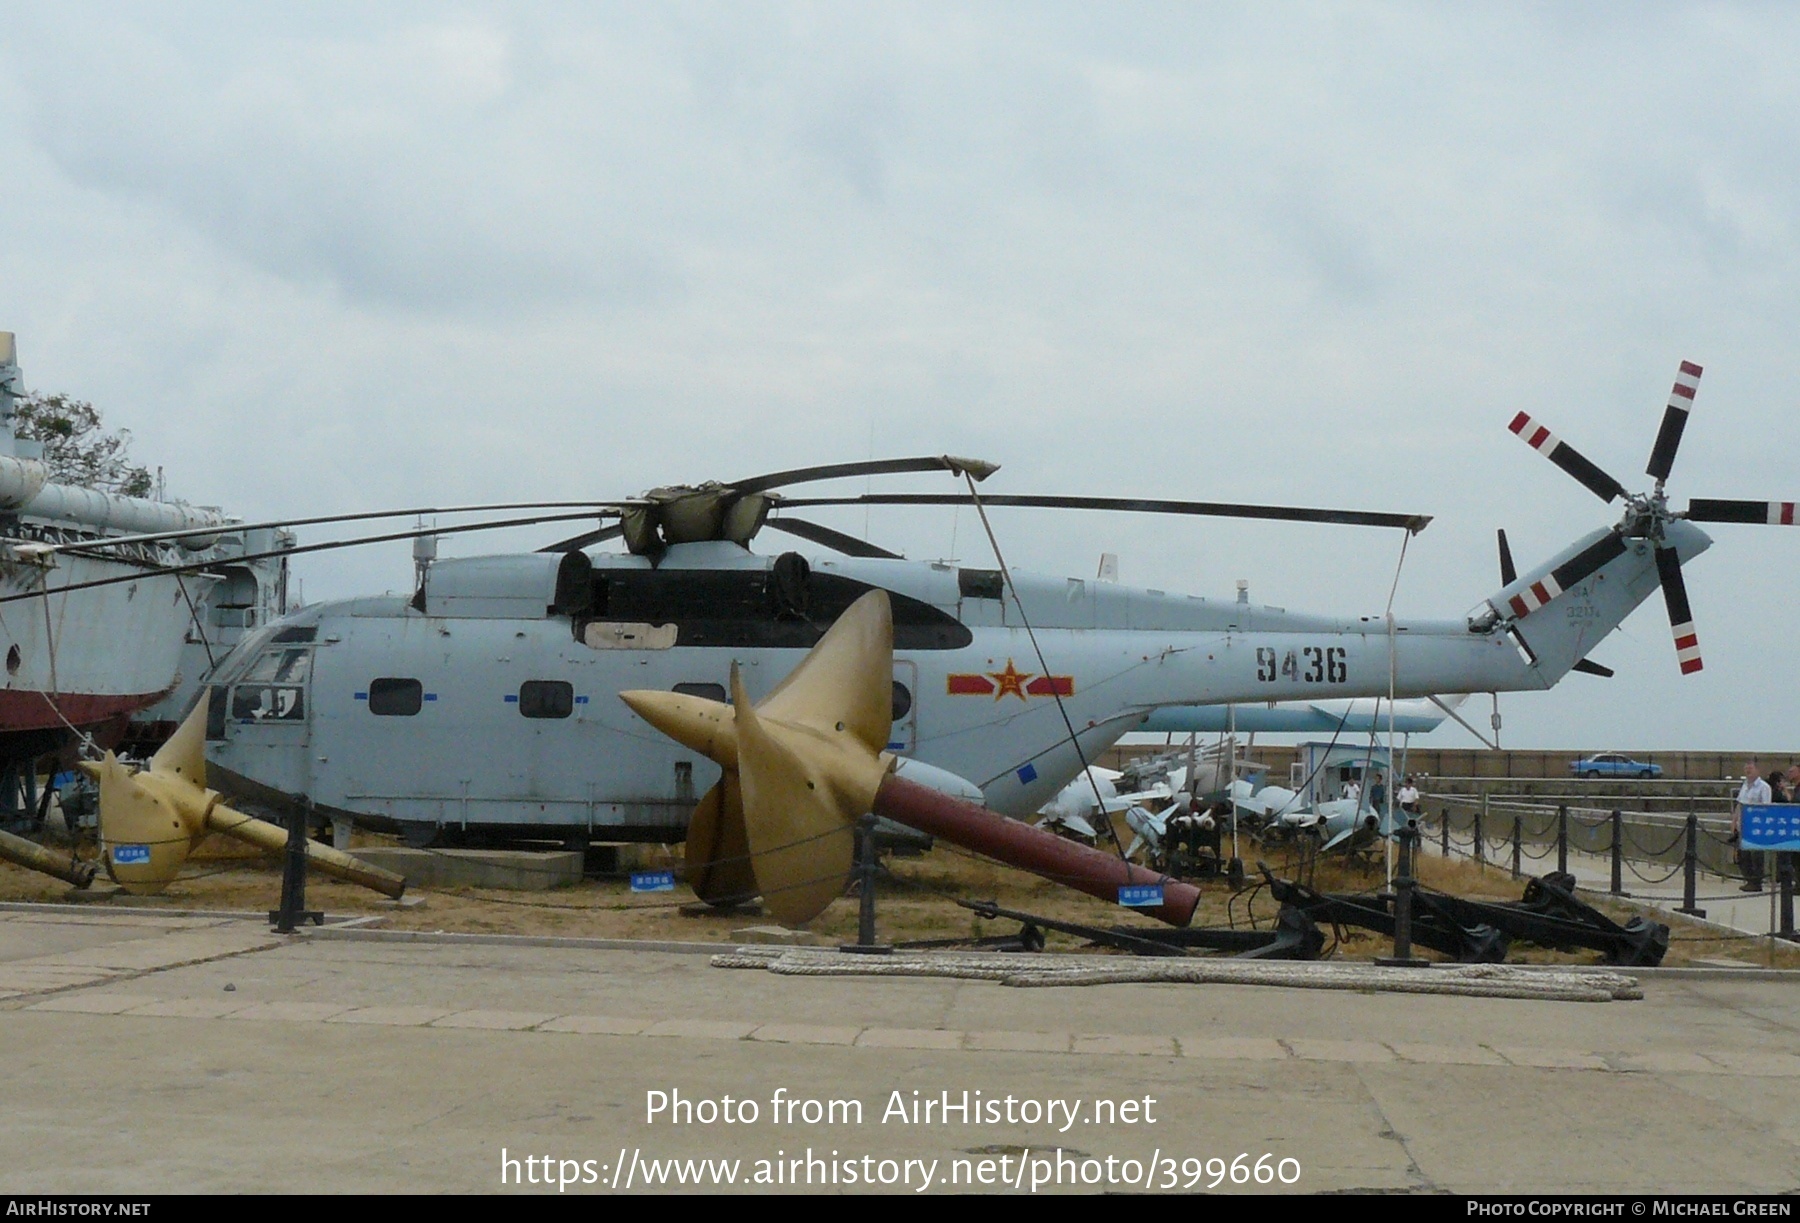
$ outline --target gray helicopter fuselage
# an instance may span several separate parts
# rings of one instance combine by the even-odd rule
[[[844,608],[871,587],[890,592],[895,624],[895,719],[890,751],[974,782],[994,810],[1024,816],[1052,798],[1082,767],[1162,706],[1548,688],[1658,586],[1649,548],[1635,545],[1585,583],[1517,625],[1491,618],[1387,621],[1383,616],[1322,616],[1098,582],[1017,574],[1018,604],[993,571],[894,559],[767,557],[722,541],[676,545],[655,565],[637,554],[532,554],[440,561],[418,596],[357,599],[308,607],[245,639],[209,681],[208,758],[212,785],[275,804],[294,801],[386,826],[588,833],[596,839],[680,840],[696,800],[718,779],[713,763],[657,733],[616,698],[625,689],[678,689],[722,699],[734,661],[753,701],[779,683]],[[1710,542],[1688,523],[1672,524],[1671,542],[1688,558]],[[1528,583],[1591,541],[1584,540],[1519,581]]]

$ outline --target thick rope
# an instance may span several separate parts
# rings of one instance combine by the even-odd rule
[[[875,957],[807,949],[744,947],[712,958],[713,967],[763,969],[782,975],[943,977],[994,981],[1016,987],[1129,983],[1174,983],[1272,986],[1568,1001],[1636,1000],[1644,996],[1637,979],[1613,972],[1525,968],[1503,965],[1443,965],[1421,970],[1348,963],[1303,963],[1188,959],[1172,960],[1123,960],[1118,957],[1073,955],[1037,958],[1001,953],[904,953]]]

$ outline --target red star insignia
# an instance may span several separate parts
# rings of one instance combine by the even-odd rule
[[[1007,667],[1004,672],[986,673],[999,684],[995,697],[996,702],[1010,693],[1019,697],[1023,701],[1027,699],[1023,684],[1036,673],[1021,673],[1016,670],[1013,660],[1009,658]]]

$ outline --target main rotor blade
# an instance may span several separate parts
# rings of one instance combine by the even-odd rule
[[[1667,479],[1684,431],[1702,372],[1702,366],[1683,360],[1680,365],[1652,451],[1646,472],[1660,484]]]
[[[1500,569],[1503,586],[1513,584],[1517,579],[1517,571],[1504,529],[1497,529]]]
[[[1603,500],[1609,502],[1626,494],[1623,486],[1527,414],[1519,411],[1508,428]]]
[[[633,504],[632,499],[607,501],[568,501],[427,507],[237,523],[78,541],[32,547],[32,555],[48,555],[58,552],[115,547],[214,535],[231,535],[249,531],[364,521],[387,518],[474,513],[510,512],[520,510],[588,509],[591,513],[578,516],[617,512],[621,507]]]
[[[946,455],[896,459],[872,460],[817,466],[761,475],[730,483],[727,487],[741,496],[797,484],[841,478],[943,470],[959,475],[966,472],[979,482],[998,470],[998,465],[979,460]]]
[[[769,528],[779,530],[853,557],[891,559],[903,559],[900,555],[858,538],[807,520],[788,517],[772,517],[764,525]]]
[[[586,532],[540,548],[536,551],[541,553],[574,551],[583,549],[596,543],[620,536],[623,532],[623,524],[615,523],[609,526]]]
[[[536,515],[528,517],[447,527],[420,528],[408,531],[289,547],[173,566],[158,566],[119,576],[67,584],[29,592],[0,596],[0,605],[130,582],[141,582],[152,578],[200,572],[220,566],[372,544],[497,529],[537,525],[548,522],[588,519],[593,516],[592,511],[554,515]]]
[[[1695,628],[1682,574],[1680,556],[1675,550],[1658,547],[1655,558],[1673,634],[1680,670],[1685,675],[1700,671],[1703,667]]]
[[[1732,500],[1728,499],[1695,499],[1690,502],[1685,516],[1692,521],[1778,525],[1796,525],[1800,520],[1796,515],[1796,502]]]
[[[1508,603],[1516,617],[1522,618],[1544,606],[1569,588],[1579,583],[1625,552],[1626,544],[1616,528],[1541,579],[1512,596]]]
[[[1416,534],[1431,521],[1431,516],[1291,507],[1126,498],[1040,495],[996,495],[980,497],[981,504],[989,506],[1091,510],[1296,521],[1401,528]],[[783,507],[803,507],[860,505],[956,506],[973,504],[975,499],[967,494],[866,494],[852,497],[783,499]]]

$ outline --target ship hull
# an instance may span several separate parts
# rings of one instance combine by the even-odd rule
[[[108,586],[0,603],[0,762],[13,763],[60,749],[84,732],[104,742],[118,738],[132,714],[157,702],[177,685],[183,647],[193,616],[178,580],[130,562],[63,554],[49,571],[24,562],[0,564],[0,597],[33,594],[50,588],[109,578],[139,577]]]

